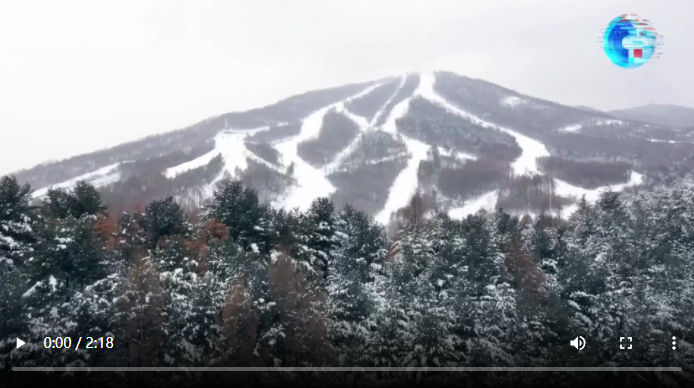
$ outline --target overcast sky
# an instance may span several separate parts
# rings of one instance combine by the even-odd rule
[[[443,69],[494,82],[530,95],[572,105],[582,104],[603,109],[619,109],[655,102],[694,107],[694,71],[689,70],[694,62],[694,0],[449,0],[221,0],[217,1],[89,0],[0,0],[0,174],[27,168],[45,160],[60,159],[189,125],[213,115],[257,107],[312,89],[374,79],[409,71]],[[611,64],[596,41],[600,30],[621,13],[636,13],[650,20],[665,39],[662,59],[628,71]]]

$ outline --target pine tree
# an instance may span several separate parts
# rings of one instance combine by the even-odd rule
[[[153,201],[146,207],[144,215],[141,220],[143,228],[149,237],[150,243],[150,248],[152,251],[156,250],[158,241],[164,236],[184,234],[187,232],[188,228],[184,220],[183,213],[179,205],[175,202],[173,197],[170,196],[162,200],[157,200]]]

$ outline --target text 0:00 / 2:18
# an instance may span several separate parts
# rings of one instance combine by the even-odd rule
[[[45,337],[43,343],[44,347],[48,349],[70,349],[74,345],[74,349],[77,350],[81,347],[87,349],[94,349],[113,348],[113,337],[100,337],[96,338],[90,337],[77,337],[75,342],[71,337]]]

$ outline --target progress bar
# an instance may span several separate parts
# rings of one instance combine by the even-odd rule
[[[13,372],[682,372],[682,367],[13,367]]]

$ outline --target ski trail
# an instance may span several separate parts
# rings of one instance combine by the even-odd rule
[[[419,141],[403,136],[403,139],[411,155],[406,168],[397,176],[390,189],[387,201],[383,210],[376,216],[376,220],[384,225],[388,224],[391,214],[401,208],[407,206],[413,195],[415,194],[418,187],[418,178],[417,174],[420,161],[426,160],[429,147],[428,145]]]
[[[237,169],[244,171],[247,169],[248,165],[246,158],[248,157],[252,158],[256,156],[245,147],[245,137],[261,131],[266,131],[270,128],[265,126],[263,127],[247,130],[226,130],[222,131],[215,136],[215,150],[211,151],[222,155],[224,166],[216,178],[210,183],[208,192],[213,192],[215,185],[220,181],[228,174],[234,176]],[[195,160],[188,163],[195,166]],[[273,166],[274,170],[278,168]]]
[[[407,78],[407,74],[401,76],[401,81],[398,87],[388,99],[381,107],[372,120],[371,119],[370,126],[372,127],[377,123],[379,118],[383,115],[385,109],[395,97],[404,86]]]
[[[336,106],[336,111],[348,117],[358,125],[360,132],[364,132],[368,130],[369,124],[368,120],[360,116],[354,114],[345,108],[344,103],[341,103]]]
[[[385,108],[397,94],[403,86],[405,82],[406,76],[402,76],[401,81],[399,86],[386,102],[381,106],[379,110],[371,121],[372,122],[367,122],[365,118],[351,114],[344,108],[344,104],[341,105],[345,113],[349,113],[350,117],[355,116],[353,119],[360,127],[360,132],[356,138],[347,145],[343,150],[339,152],[333,160],[325,167],[327,174],[329,174],[337,170],[347,156],[349,156],[358,146],[364,134],[365,133],[373,128],[379,117],[382,115]]]
[[[475,160],[479,159],[476,156],[453,150],[442,147],[438,146],[440,147],[436,147],[441,155],[456,158],[460,160]]]
[[[329,110],[334,109],[346,111],[344,103],[367,94],[382,84],[379,83],[366,88],[361,92],[344,100],[320,109],[311,114],[303,120],[301,131],[297,136],[275,144],[275,148],[281,153],[283,165],[288,166],[294,163],[294,176],[296,184],[290,187],[285,195],[273,202],[273,206],[292,209],[297,208],[307,211],[314,199],[321,197],[329,197],[336,189],[327,178],[327,168],[319,169],[312,166],[299,157],[297,147],[301,142],[318,137],[323,121],[323,117]],[[358,125],[361,123],[356,121]]]
[[[171,179],[178,175],[182,173],[190,170],[196,168],[207,165],[210,161],[220,154],[220,151],[216,147],[213,150],[199,157],[189,161],[173,167],[169,168],[164,171],[164,175],[168,178]]]
[[[511,129],[499,126],[481,119],[451,104],[444,98],[436,93],[433,88],[436,77],[432,74],[422,74],[420,88],[422,97],[439,104],[450,112],[467,118],[479,125],[489,128],[498,128],[514,137],[522,150],[522,154],[511,165],[516,175],[531,174],[542,174],[538,168],[536,159],[540,157],[549,156],[549,152],[543,143],[521,134]],[[620,191],[627,187],[641,184],[644,176],[632,170],[629,182],[610,186],[605,186],[591,190],[581,188],[555,178],[555,194],[565,197],[580,197],[585,194],[588,201],[594,202],[605,189],[611,187],[613,191]],[[448,214],[452,216],[464,216],[475,212],[482,208],[494,207],[499,193],[495,190],[487,193],[461,208],[452,209]],[[567,217],[577,209],[577,204],[572,204],[564,209],[562,213]],[[580,124],[563,128],[567,131],[580,131]],[[616,123],[620,120],[607,120],[605,124]]]
[[[88,173],[83,174],[65,181],[52,185],[43,188],[35,191],[31,194],[33,198],[38,198],[46,195],[49,189],[59,189],[57,188],[67,189],[73,187],[80,181],[85,181],[91,183],[97,187],[110,183],[118,179],[120,173],[113,173],[120,165],[122,163],[116,163]]]
[[[639,185],[643,183],[643,175],[635,171],[631,171],[629,182],[613,185],[607,185],[599,187],[595,189],[585,189],[555,178],[555,193],[560,196],[569,198],[573,197],[579,199],[585,195],[586,201],[591,202],[597,201],[602,193],[610,188],[614,192],[619,192],[624,190],[625,188]],[[562,216],[568,218],[578,209],[578,204],[575,203],[566,207],[562,210]]]
[[[458,219],[462,219],[471,214],[476,214],[479,210],[484,209],[491,212],[495,211],[496,204],[498,199],[498,190],[493,190],[467,202],[463,207],[451,209],[448,213],[451,218]]]
[[[481,126],[488,128],[495,128],[507,133],[515,138],[522,150],[521,156],[514,161],[511,166],[517,176],[530,173],[539,173],[536,161],[539,157],[549,156],[550,154],[544,144],[519,133],[511,129],[499,126],[481,119],[451,104],[444,98],[436,93],[433,88],[435,77],[432,73],[426,73],[421,75],[421,79],[420,86],[421,96],[443,107],[449,112],[466,118]]]
[[[430,146],[420,141],[405,136],[400,134],[406,145],[410,156],[406,168],[398,175],[390,188],[387,201],[383,210],[377,214],[376,220],[384,224],[388,224],[391,214],[401,208],[407,206],[412,197],[417,191],[419,185],[417,172],[420,162],[427,159],[427,152]],[[407,114],[410,101],[415,97],[425,92],[421,89],[428,87],[420,81],[420,84],[413,94],[413,95],[399,103],[392,109],[391,113],[383,127],[383,131],[396,135],[397,131],[396,121]]]

